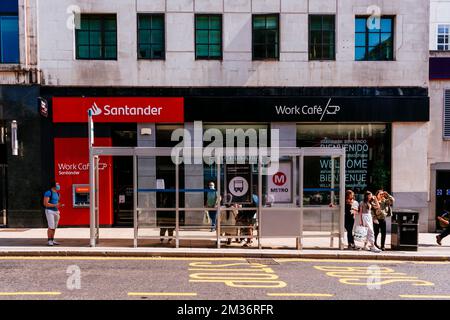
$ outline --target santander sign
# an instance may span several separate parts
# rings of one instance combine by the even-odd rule
[[[61,122],[65,123],[78,122],[87,122],[87,116],[89,108],[94,116],[94,122],[132,122],[165,123],[184,122],[184,98],[149,98],[133,97],[127,98],[123,97],[97,98],[91,97],[87,98],[69,97],[53,97],[53,122]]]

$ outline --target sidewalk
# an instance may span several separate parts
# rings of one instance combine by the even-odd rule
[[[100,240],[97,247],[89,247],[89,228],[59,228],[56,234],[56,238],[60,245],[52,247],[46,246],[46,229],[0,229],[0,256],[143,256],[186,257],[233,257],[256,258],[287,258],[340,259],[439,261],[450,261],[450,239],[445,239],[442,246],[438,246],[435,241],[435,234],[423,233],[419,234],[419,251],[390,251],[390,236],[388,235],[386,241],[387,251],[377,254],[366,251],[338,250],[338,239],[334,238],[334,246],[330,249],[330,239],[316,237],[322,233],[305,233],[304,246],[303,250],[296,250],[295,239],[269,238],[261,240],[262,249],[258,249],[257,241],[254,241],[253,246],[246,248],[235,242],[228,246],[222,241],[222,247],[218,249],[215,242],[215,233],[204,231],[183,231],[183,236],[194,237],[201,237],[205,239],[196,239],[180,240],[180,248],[175,248],[174,239],[171,244],[167,244],[167,239],[162,245],[158,239],[151,239],[139,240],[137,249],[133,247],[133,228],[100,228]],[[142,230],[147,231],[144,235],[158,236],[158,230]]]

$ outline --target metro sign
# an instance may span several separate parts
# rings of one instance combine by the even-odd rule
[[[87,122],[88,118],[88,110],[91,110],[94,117],[94,122],[105,122],[103,123],[118,122],[155,123],[180,123],[184,122],[184,99],[179,97],[175,98],[169,98],[165,97],[161,98],[131,97],[114,97],[102,98],[88,97],[84,98],[76,97],[53,97],[53,122],[58,123],[72,123]]]
[[[282,172],[276,172],[278,173],[274,174],[272,180],[274,184],[278,186],[282,186],[286,183],[287,179],[286,175]]]

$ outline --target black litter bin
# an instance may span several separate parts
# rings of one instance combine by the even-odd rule
[[[418,251],[418,227],[419,213],[416,211],[405,209],[401,209],[397,210],[394,210],[392,214],[391,239],[391,249],[393,250]]]

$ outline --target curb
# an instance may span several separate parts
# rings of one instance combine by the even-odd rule
[[[213,250],[203,251],[188,251],[184,250],[174,251],[134,251],[112,250],[101,250],[36,250],[32,251],[10,250],[0,251],[0,257],[89,257],[153,257],[196,258],[274,258],[301,259],[310,259],[359,260],[422,261],[450,262],[450,256],[442,255],[411,255],[389,254],[353,254],[355,253],[347,254],[339,252],[335,253],[320,253],[298,252],[266,252],[257,251],[251,252],[245,251],[241,252],[235,251],[217,251]]]

